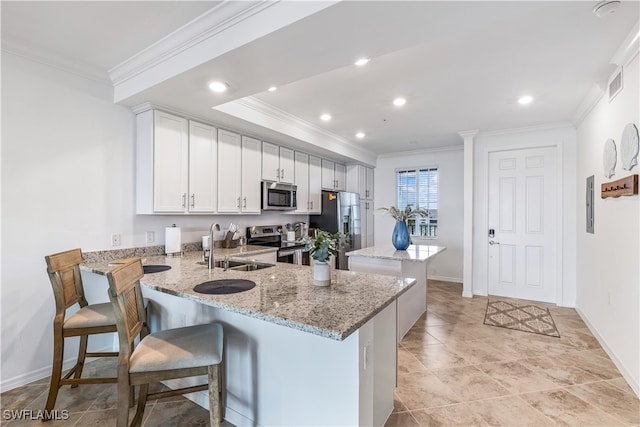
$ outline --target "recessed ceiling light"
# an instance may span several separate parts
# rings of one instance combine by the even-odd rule
[[[524,95],[518,99],[518,103],[522,105],[525,105],[530,103],[533,101],[533,97],[529,95]]]
[[[402,106],[406,103],[406,99],[400,97],[393,100],[393,104],[396,106]]]
[[[619,6],[621,5],[621,1],[615,0],[606,0],[598,3],[594,6],[592,10],[595,15],[599,17],[603,17],[616,11]]]
[[[327,114],[322,114],[320,117],[320,119],[324,121],[328,121],[332,119],[331,115]]]
[[[363,66],[367,64],[370,60],[370,58],[359,58],[355,63],[355,65],[359,66]]]
[[[355,134],[356,138],[361,139],[362,139],[366,136],[364,132],[359,132]]]
[[[272,86],[268,88],[268,91],[272,92],[277,90],[277,87],[273,86]]]
[[[214,81],[209,84],[210,91],[211,90],[217,93],[221,93],[224,92],[228,89],[228,85],[226,83],[219,81]]]

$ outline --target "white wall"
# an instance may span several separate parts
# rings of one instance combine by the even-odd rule
[[[422,239],[419,243],[444,246],[448,249],[431,260],[428,267],[428,278],[458,282],[462,282],[463,252],[463,155],[462,146],[449,149],[400,153],[393,155],[383,155],[378,157],[374,180],[375,184],[375,208],[396,205],[395,182],[395,170],[402,168],[438,166],[439,175],[438,239]],[[391,245],[391,237],[395,222],[391,217],[382,211],[375,211],[374,216],[375,245]]]
[[[557,155],[559,194],[558,206],[559,212],[558,230],[563,233],[558,245],[559,260],[558,265],[560,276],[558,282],[560,293],[557,301],[559,305],[573,307],[575,303],[576,288],[575,281],[575,222],[576,188],[575,169],[575,129],[568,123],[536,128],[530,128],[478,134],[474,141],[474,199],[473,250],[474,254],[473,267],[473,295],[487,295],[488,291],[487,279],[488,275],[487,263],[488,251],[488,207],[487,203],[488,185],[488,160],[489,152],[493,151],[544,146],[555,146]]]
[[[44,260],[45,255],[80,246],[85,251],[113,249],[110,242],[111,232],[123,235],[121,248],[145,246],[144,231],[155,231],[157,245],[164,245],[164,227],[175,223],[183,228],[183,242],[197,242],[214,220],[226,228],[231,220],[242,226],[289,222],[305,220],[306,216],[271,213],[258,216],[135,216],[134,152],[135,118],[130,109],[113,104],[110,87],[3,52],[2,61],[2,179],[1,341],[0,390],[6,390],[49,375],[52,356],[52,325],[54,302]],[[105,288],[90,281],[85,284],[89,302],[108,301]],[[104,337],[89,339],[90,349],[110,347],[113,341],[109,334]],[[66,359],[73,359],[77,349],[75,339],[67,340]]]
[[[609,103],[607,92],[577,128],[577,174],[578,184],[577,219],[577,309],[638,395],[640,395],[640,238],[640,197],[636,196],[604,199],[600,197],[601,184],[640,172],[637,165],[631,172],[622,170],[619,153],[615,175],[609,179],[604,177],[602,156],[604,143],[608,138],[614,139],[620,154],[620,141],[624,126],[629,122],[640,126],[639,95],[639,57],[635,56],[624,68],[624,89]],[[585,202],[585,179],[594,174],[595,192],[595,234],[586,233]]]

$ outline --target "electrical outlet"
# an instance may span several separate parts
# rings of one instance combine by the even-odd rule
[[[111,242],[112,246],[120,246],[121,244],[121,236],[119,233],[115,233],[111,235]]]
[[[153,231],[149,231],[145,232],[145,239],[146,243],[154,243],[155,241],[155,232]]]

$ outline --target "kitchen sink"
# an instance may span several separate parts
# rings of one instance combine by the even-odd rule
[[[214,266],[218,268],[223,268],[224,270],[245,271],[253,271],[260,270],[266,268],[273,267],[275,264],[247,260],[229,259],[224,260],[218,260],[214,262]]]

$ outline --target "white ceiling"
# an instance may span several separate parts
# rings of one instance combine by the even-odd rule
[[[570,121],[593,83],[606,82],[616,67],[609,63],[614,53],[638,20],[639,2],[625,0],[617,12],[600,19],[590,12],[595,2],[574,1],[528,2],[401,2],[395,1],[361,2],[352,1],[338,3],[219,56],[122,101],[126,106],[149,102],[173,107],[200,117],[240,124],[257,133],[259,128],[211,109],[249,96],[296,117],[367,150],[379,153],[412,150],[462,144],[457,132],[472,129],[487,131]],[[3,49],[28,46],[30,50],[61,58],[82,70],[107,71],[220,2],[2,2],[2,27]],[[211,93],[205,84],[215,77],[229,82],[230,90],[222,96]],[[516,99],[527,92],[536,99],[526,107],[518,105]],[[373,58],[365,67],[355,67],[352,62],[361,55]],[[390,105],[394,96],[404,96],[408,103],[400,108]],[[322,112],[329,112],[334,117],[329,123],[318,120]],[[364,141],[355,139],[356,130],[368,134]],[[279,87],[274,93],[264,91],[271,84]],[[275,132],[263,131],[262,135],[278,137]]]

